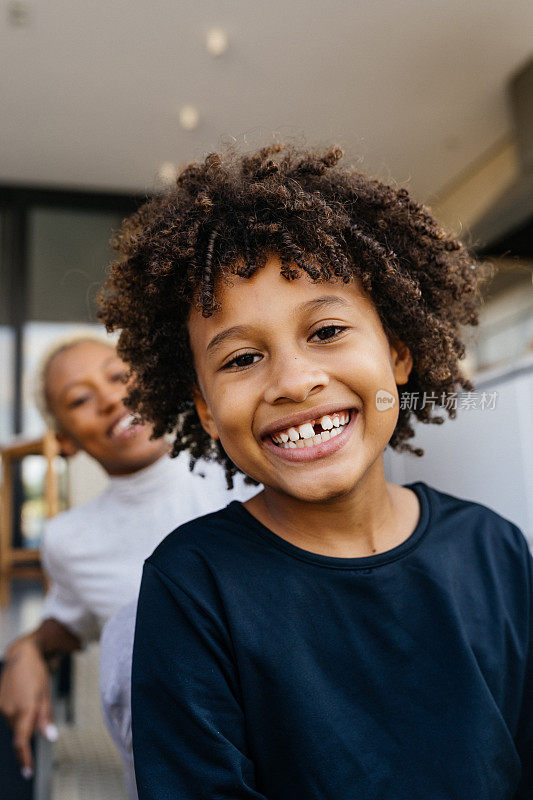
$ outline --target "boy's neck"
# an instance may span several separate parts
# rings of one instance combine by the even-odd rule
[[[366,557],[389,550],[405,541],[415,530],[420,514],[419,500],[414,492],[386,481],[381,457],[367,472],[349,494],[323,503],[309,502],[267,489],[244,504],[248,511],[267,527],[279,536],[294,545],[310,552],[323,555],[343,558]]]

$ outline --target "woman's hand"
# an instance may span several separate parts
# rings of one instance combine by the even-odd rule
[[[35,731],[39,729],[46,738],[53,740],[57,737],[57,731],[53,722],[50,687],[50,678],[46,662],[39,648],[30,635],[14,642],[9,648],[6,654],[0,682],[0,711],[6,716],[14,730],[14,746],[21,764],[24,777],[31,777],[33,773],[33,760],[31,748],[31,739]]]

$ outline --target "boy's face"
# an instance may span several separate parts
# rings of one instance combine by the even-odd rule
[[[219,438],[228,456],[246,473],[271,489],[305,501],[321,502],[348,494],[382,454],[399,418],[397,384],[406,384],[412,364],[407,347],[390,345],[373,304],[356,283],[313,283],[303,276],[290,282],[281,277],[279,259],[273,255],[252,279],[233,277],[231,286],[220,283],[217,294],[222,309],[207,319],[193,309],[188,322],[199,387],[195,404],[204,428],[214,438]]]

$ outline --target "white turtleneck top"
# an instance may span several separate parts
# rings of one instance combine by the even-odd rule
[[[193,473],[189,469],[189,455],[183,452],[174,460],[165,455],[153,464],[128,476],[112,476],[106,489],[97,498],[64,512],[46,522],[42,546],[42,562],[51,582],[42,611],[42,619],[54,618],[85,641],[98,637],[102,626],[120,607],[135,600],[138,594],[144,561],[167,534],[185,522],[225,506],[234,499],[245,500],[257,492],[257,487],[245,485],[240,475],[235,481],[235,490],[227,491],[223,468],[217,463],[197,462]]]

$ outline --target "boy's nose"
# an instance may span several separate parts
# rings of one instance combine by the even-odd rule
[[[324,370],[296,356],[297,357],[280,359],[278,366],[272,374],[272,378],[264,393],[264,398],[267,403],[272,404],[285,401],[304,402],[309,396],[326,387],[329,382],[329,376]]]

